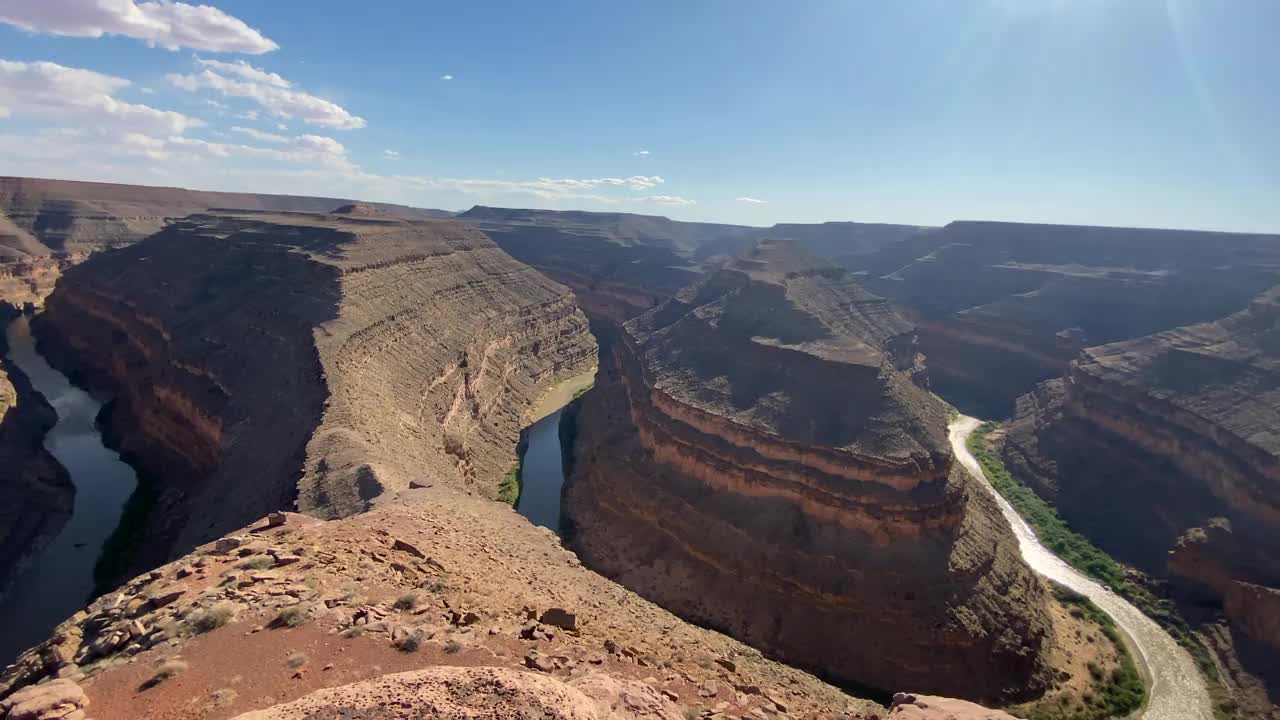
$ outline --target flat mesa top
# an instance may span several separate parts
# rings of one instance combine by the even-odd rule
[[[341,267],[347,271],[377,266],[390,262],[446,255],[461,251],[496,250],[497,246],[481,232],[463,224],[444,219],[407,220],[391,217],[371,217],[340,214],[217,209],[189,216],[175,226],[178,230],[193,232],[205,237],[243,241],[260,239],[306,253],[314,260]]]

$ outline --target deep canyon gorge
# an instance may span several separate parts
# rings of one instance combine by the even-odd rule
[[[1140,570],[1189,616],[1249,717],[1274,717],[1280,644],[1280,506],[1274,437],[1280,402],[1274,391],[1280,238],[1275,236],[971,222],[935,228],[838,222],[756,228],[634,215],[477,207],[459,214],[350,201],[0,178],[0,289],[9,305],[26,310],[47,361],[106,404],[98,419],[106,443],[136,468],[146,501],[100,583],[110,591],[46,632],[0,676],[0,698],[48,676],[80,681],[106,718],[165,711],[179,698],[164,686],[136,693],[152,666],[180,648],[194,685],[213,692],[223,680],[204,671],[234,654],[255,691],[207,715],[225,717],[377,677],[359,667],[428,673],[422,665],[511,665],[547,675],[559,692],[654,708],[651,717],[677,717],[680,708],[762,719],[823,714],[878,718],[893,691],[921,691],[1003,705],[1081,689],[1090,676],[1072,638],[1100,632],[1069,613],[1026,563],[996,502],[955,457],[946,437],[951,408],[1009,422],[1000,451],[1010,470],[1099,546]],[[78,491],[46,449],[57,416],[7,355],[1,378],[0,578],[24,578],[16,568],[65,526]],[[497,499],[519,459],[521,430],[542,438],[524,463],[566,483],[516,512]],[[271,637],[288,637],[337,669],[290,676],[265,658]],[[598,366],[594,388],[548,417],[535,417],[548,393]],[[228,628],[192,632],[199,618],[229,606]],[[309,624],[278,631],[274,615],[303,607]],[[422,641],[420,656],[397,650],[407,636]]]

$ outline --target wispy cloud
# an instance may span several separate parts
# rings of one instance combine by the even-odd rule
[[[242,62],[228,63],[200,59],[205,70],[190,74],[169,74],[164,77],[174,86],[190,92],[206,89],[212,90],[224,96],[246,98],[256,103],[270,115],[280,118],[297,118],[308,124],[337,129],[355,129],[367,126],[364,119],[354,115],[334,102],[294,89],[290,83],[280,76]]]
[[[765,204],[768,202],[762,199],[746,196],[736,197],[736,201],[749,204]]]
[[[646,157],[651,154],[649,150],[645,149],[641,149],[633,153],[633,156],[642,157]]]
[[[251,128],[236,126],[232,126],[231,131],[239,133],[263,142],[280,143],[284,143],[289,141],[288,137],[277,134],[264,132]]]
[[[166,0],[137,3],[131,0],[5,0],[0,6],[0,22],[31,32],[65,36],[98,38],[104,35],[119,35],[136,39],[171,50],[182,48],[218,52],[237,52],[255,55],[272,51],[280,47],[243,21],[209,5],[196,5]]]
[[[396,159],[400,157],[400,153],[397,151],[389,149],[384,149],[383,153],[385,157],[389,158]]]
[[[450,81],[454,79],[454,76],[451,74],[443,74],[440,79],[446,81]]]
[[[197,62],[204,66],[228,75],[235,75],[252,82],[283,88],[291,87],[291,83],[278,74],[269,72],[241,60],[229,62],[200,58],[196,58]]]
[[[650,195],[639,199],[662,205],[678,207],[695,205],[697,201],[679,196],[669,195]]]

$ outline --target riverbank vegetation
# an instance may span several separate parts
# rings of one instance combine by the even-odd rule
[[[523,453],[522,451],[516,461],[504,476],[499,487],[499,499],[503,502],[514,507],[518,502],[520,491],[520,482],[522,470]]]
[[[1009,473],[1003,462],[991,446],[988,436],[999,427],[997,423],[985,422],[968,437],[967,446],[982,468],[990,483],[1031,526],[1042,544],[1079,571],[1105,584],[1163,627],[1190,654],[1206,681],[1218,720],[1234,720],[1240,717],[1238,708],[1222,681],[1211,653],[1195,634],[1171,600],[1157,596],[1146,586],[1130,579],[1141,574],[1119,563],[1083,536],[1073,531],[1053,506]]]
[[[1055,583],[1051,584],[1054,597],[1073,619],[1095,626],[1097,635],[1088,630],[1083,634],[1089,643],[1104,642],[1112,649],[1107,651],[1098,650],[1098,654],[1086,662],[1087,684],[1075,684],[1075,689],[1051,694],[1042,700],[1011,708],[1014,713],[1032,720],[1103,720],[1126,717],[1143,707],[1147,698],[1147,692],[1135,662],[1112,619],[1085,596]],[[1081,630],[1076,630],[1076,638],[1081,637]]]

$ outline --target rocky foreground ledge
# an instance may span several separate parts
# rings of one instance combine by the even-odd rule
[[[27,652],[0,677],[0,717],[12,720],[151,718],[400,718],[428,716],[459,719],[480,714],[501,717],[785,720],[791,718],[1007,719],[1011,716],[956,701],[901,695],[891,710],[847,695],[806,673],[764,658],[758,651],[711,631],[696,628],[586,569],[546,531],[526,524],[504,505],[432,487],[389,497],[368,513],[329,522],[291,513],[275,514],[130,582],[64,622],[47,642]]]

